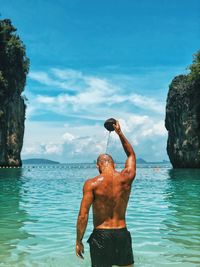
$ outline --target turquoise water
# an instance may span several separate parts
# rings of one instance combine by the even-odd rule
[[[75,226],[81,198],[83,181],[87,178],[95,176],[97,172],[94,165],[78,164],[80,165],[34,166],[26,166],[20,169],[0,169],[0,267],[37,267],[86,267],[90,267],[89,248],[86,240],[92,230],[92,218],[91,214],[84,239],[85,249],[85,257],[84,261],[77,258],[74,251],[75,245]],[[162,267],[166,266],[183,267],[193,267],[200,266],[200,170],[172,170],[170,166],[161,166],[157,168],[152,166],[138,165],[136,179],[133,186],[127,213],[127,224],[133,239],[133,248],[136,267]]]

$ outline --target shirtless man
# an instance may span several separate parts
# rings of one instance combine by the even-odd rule
[[[114,124],[113,126],[120,139],[125,152],[127,156],[125,167],[121,172],[115,171],[115,165],[111,156],[107,154],[101,154],[97,160],[97,167],[100,174],[93,178],[86,181],[83,187],[83,196],[78,217],[77,226],[76,255],[83,259],[84,247],[82,241],[88,221],[88,216],[90,207],[92,204],[93,214],[93,221],[94,229],[87,242],[90,244],[90,252],[92,267],[110,267],[114,265],[126,267],[133,267],[134,260],[133,257],[131,236],[126,227],[125,215],[128,201],[131,190],[131,186],[136,174],[136,163],[135,154],[131,145],[122,132],[118,121],[115,126]]]

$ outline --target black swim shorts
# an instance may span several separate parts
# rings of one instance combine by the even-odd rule
[[[124,266],[129,265],[134,263],[132,248],[132,242],[130,232],[125,228],[118,229],[94,229],[92,233],[87,241],[90,246],[90,252],[92,267],[110,267],[113,265]]]

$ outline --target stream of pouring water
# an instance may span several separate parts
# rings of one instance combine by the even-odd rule
[[[107,140],[106,149],[105,153],[107,153],[109,144],[111,131],[109,131]]]

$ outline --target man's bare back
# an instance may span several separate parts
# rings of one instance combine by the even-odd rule
[[[84,248],[82,240],[88,221],[89,210],[92,205],[94,230],[88,241],[90,245],[90,250],[92,265],[96,267],[117,265],[131,267],[134,261],[133,258],[130,232],[127,231],[126,224],[125,215],[131,189],[131,185],[135,177],[136,171],[136,163],[135,154],[132,147],[122,132],[118,121],[117,124],[113,126],[120,139],[125,152],[127,156],[125,167],[121,172],[115,171],[115,164],[111,156],[107,154],[101,154],[97,160],[97,167],[100,174],[93,178],[86,181],[83,188],[83,196],[77,222],[77,233],[76,252],[77,256],[83,258]]]
[[[126,209],[131,189],[131,185],[132,181],[126,177],[126,175],[120,172],[113,170],[109,172],[102,173],[96,177],[88,180],[88,184],[91,188],[93,192],[94,198],[92,206],[93,210],[93,220],[94,228],[98,228],[102,229],[109,228],[121,228],[126,227],[125,217]]]

